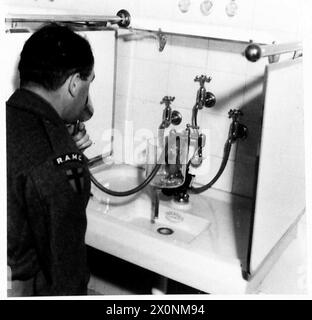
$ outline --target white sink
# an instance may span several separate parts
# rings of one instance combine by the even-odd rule
[[[151,217],[151,211],[147,212],[144,210],[137,210],[128,221],[132,224],[138,227],[148,231],[155,236],[165,240],[189,243],[206,229],[210,225],[209,221],[200,217],[165,206],[161,205],[160,204],[158,217],[153,223]]]
[[[94,176],[102,185],[108,189],[116,191],[126,191],[134,188],[140,184],[145,180],[145,170],[139,168],[124,164],[119,164],[115,165],[103,166],[96,168],[92,169],[91,171]],[[91,188],[91,192],[95,199],[104,205],[110,208],[117,206],[122,206],[134,201],[135,199],[139,198],[142,193],[146,193],[149,189],[145,189],[140,192],[133,195],[121,197],[112,196],[103,192],[96,187],[92,183]]]
[[[143,191],[131,196],[123,197],[117,197],[106,194],[92,185],[92,192],[93,196],[90,200],[88,207],[89,210],[94,210],[102,215],[103,218],[108,217],[115,219],[121,223],[125,224],[129,227],[143,233],[163,240],[176,242],[189,243],[206,229],[210,224],[208,220],[201,217],[172,208],[168,205],[164,205],[160,202],[158,218],[152,223],[152,215],[153,209],[152,205],[150,188],[145,188]],[[110,189],[117,191],[123,191],[134,188],[145,179],[144,170],[127,165],[115,165],[106,168],[94,174],[97,180]]]

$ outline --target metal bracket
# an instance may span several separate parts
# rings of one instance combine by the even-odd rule
[[[272,44],[268,45],[262,45],[254,43],[251,40],[251,42],[246,48],[244,54],[247,59],[252,62],[257,62],[260,58],[264,57],[268,57],[269,59],[269,63],[274,63],[278,62],[281,54],[293,52],[302,51],[302,43],[300,42],[296,42],[284,43],[276,44],[274,41]],[[295,57],[299,57],[297,55],[297,53]]]
[[[141,40],[149,38],[153,38],[158,41],[159,45],[159,50],[161,53],[164,49],[167,42],[167,37],[159,28],[158,32],[138,30],[133,29],[129,28],[130,33],[119,35],[117,36],[120,38],[124,40],[125,41]]]
[[[270,55],[268,56],[268,60],[269,64],[271,64],[279,62],[280,58],[280,54],[276,54],[274,55]],[[274,45],[277,43],[274,41],[273,40],[272,45]]]
[[[161,30],[160,28],[159,31],[158,30],[157,35],[159,43],[159,50],[161,53],[164,49],[167,42],[167,37]]]

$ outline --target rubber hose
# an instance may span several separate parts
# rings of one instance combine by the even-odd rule
[[[131,195],[140,191],[141,190],[154,178],[158,171],[161,165],[162,164],[157,164],[154,168],[151,173],[145,181],[136,187],[132,189],[125,191],[116,191],[108,189],[101,184],[101,183],[97,181],[95,177],[91,174],[91,180],[95,186],[101,190],[102,191],[110,195],[115,196],[122,197]]]
[[[222,174],[227,164],[229,157],[229,156],[231,149],[231,142],[228,140],[227,140],[224,147],[223,159],[221,163],[220,167],[217,173],[213,179],[207,184],[201,187],[196,188],[194,187],[193,187],[190,189],[192,193],[198,194],[203,192],[207,190],[212,187],[212,186],[219,178]]]

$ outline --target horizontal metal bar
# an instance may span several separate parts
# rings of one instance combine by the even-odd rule
[[[121,27],[129,27],[131,20],[131,16],[127,10],[123,9],[117,12],[116,16],[98,15],[66,15],[58,14],[54,15],[32,14],[10,14],[5,17],[5,23],[11,23],[12,25],[20,23],[26,24],[39,23],[56,22],[60,22],[76,24],[80,23],[91,24],[97,24],[97,25],[110,23],[111,24],[117,24]]]
[[[103,16],[99,15],[99,16],[77,15],[57,15],[53,16],[49,15],[40,15],[34,14],[30,15],[26,14],[19,14],[15,16],[10,16],[6,18],[5,19],[6,22],[30,22],[28,23],[37,22],[48,22],[52,21],[67,22],[103,22],[118,23],[123,20],[123,18],[116,16]]]
[[[303,47],[301,42],[292,42],[288,43],[275,44],[265,45],[260,45],[255,43],[249,44],[245,50],[245,54],[246,58],[250,61],[255,62],[264,57],[266,57],[283,54],[286,53],[298,51],[301,51]]]

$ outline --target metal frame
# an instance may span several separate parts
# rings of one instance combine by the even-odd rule
[[[269,57],[269,62],[271,63],[276,62],[279,60],[279,56],[282,54],[287,53],[294,52],[294,58],[297,57],[297,52],[302,50],[303,49],[302,42],[288,42],[290,43],[286,43],[276,44],[275,43],[268,45],[261,45],[254,43],[249,44],[245,50],[244,54],[248,61],[255,62],[259,60],[264,57]]]
[[[129,27],[131,21],[131,17],[128,11],[122,9],[117,12],[116,16],[96,15],[63,15],[59,14],[55,15],[28,14],[9,14],[5,19],[6,24],[10,25],[9,29],[7,29],[7,32],[17,32],[21,30],[30,30],[34,29],[44,23],[49,23],[53,22],[71,24],[79,26],[96,27],[105,27],[116,24],[120,27]]]

